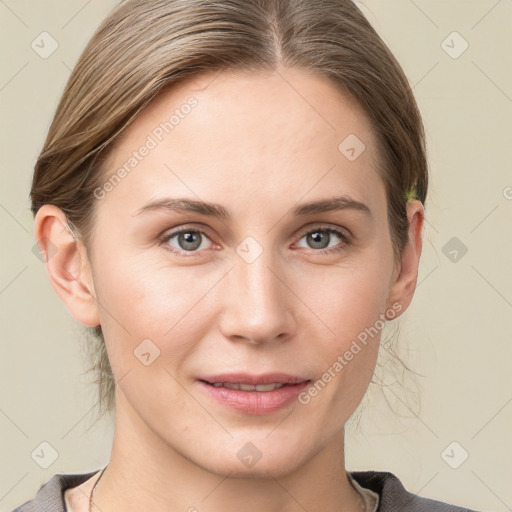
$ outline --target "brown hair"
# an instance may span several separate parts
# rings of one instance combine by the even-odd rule
[[[407,79],[393,55],[352,0],[219,0],[212,2],[201,0],[125,0],[116,6],[95,32],[82,53],[68,80],[35,168],[30,196],[33,215],[44,204],[55,204],[65,213],[70,227],[80,237],[88,252],[95,218],[95,189],[101,185],[104,173],[102,165],[113,142],[163,88],[206,71],[228,69],[248,71],[273,70],[281,66],[299,68],[328,77],[341,89],[356,99],[371,121],[376,134],[380,159],[380,172],[384,182],[388,201],[388,215],[394,252],[398,258],[407,242],[408,230],[406,203],[412,196],[425,203],[428,181],[428,168],[423,127],[419,111]],[[91,369],[97,372],[100,409],[110,410],[115,406],[114,383],[101,329],[98,325],[88,330],[96,344],[88,345],[95,360]]]

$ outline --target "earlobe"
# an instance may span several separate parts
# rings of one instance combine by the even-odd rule
[[[34,234],[40,251],[44,256],[45,265],[53,288],[61,299],[72,316],[81,323],[88,326],[98,326],[100,322],[90,266],[84,246],[74,235],[68,226],[65,214],[61,209],[53,205],[43,205],[36,214],[34,226]]]
[[[417,283],[418,270],[422,247],[422,233],[424,222],[424,211],[423,204],[418,200],[410,200],[407,205],[407,212],[409,225],[408,236],[408,242],[402,253],[401,262],[396,276],[391,286],[391,290],[388,302],[388,308],[397,303],[401,305],[401,314],[407,309],[413,298]]]

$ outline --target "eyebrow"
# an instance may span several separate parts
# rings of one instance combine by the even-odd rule
[[[194,200],[187,198],[164,198],[150,202],[139,209],[132,215],[135,216],[159,210],[170,211],[181,213],[195,213],[220,219],[226,221],[231,221],[231,216],[228,210],[220,204]],[[372,213],[368,206],[347,196],[340,196],[323,200],[306,203],[296,206],[292,211],[292,215],[297,216],[305,216],[333,211],[350,210],[360,211],[371,217]]]

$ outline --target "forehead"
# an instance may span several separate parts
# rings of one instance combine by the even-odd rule
[[[334,189],[340,193],[350,192],[355,198],[375,203],[383,200],[383,187],[377,170],[378,158],[371,123],[361,107],[328,78],[301,70],[289,68],[273,72],[255,73],[229,71],[211,72],[181,82],[162,91],[127,129],[113,147],[104,170],[104,180],[108,180],[121,169],[125,170],[107,197],[112,206],[140,207],[141,200],[174,195],[195,197],[220,203],[246,205],[251,201],[275,201],[295,203],[305,196],[309,199],[333,195]]]

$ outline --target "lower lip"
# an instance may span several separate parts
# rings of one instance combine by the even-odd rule
[[[216,387],[203,381],[198,381],[202,388],[213,398],[222,404],[238,411],[251,415],[261,415],[275,412],[285,407],[294,401],[297,397],[307,386],[310,381],[294,384],[287,384],[280,388],[270,391],[245,391],[225,388],[223,387]]]

